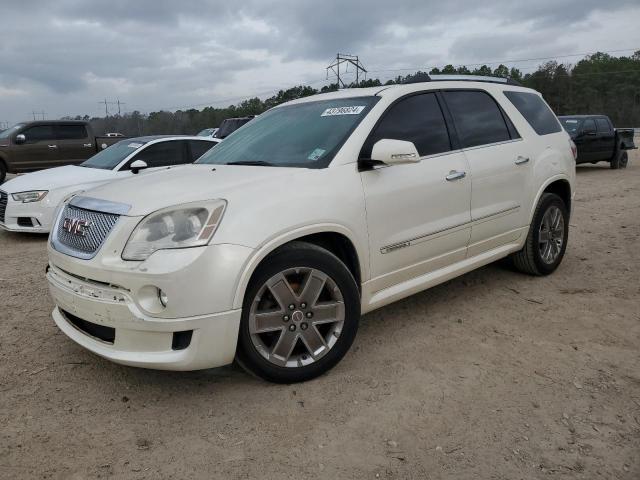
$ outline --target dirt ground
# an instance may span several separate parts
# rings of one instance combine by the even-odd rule
[[[88,353],[59,332],[50,317],[52,305],[45,282],[45,238],[0,233],[0,478],[81,479],[85,478],[162,479],[168,478],[355,479],[535,479],[539,478],[640,479],[640,155],[635,151],[629,169],[613,171],[604,165],[578,167],[578,186],[567,254],[558,272],[547,278],[531,278],[494,264],[365,316],[352,351],[331,373],[303,385],[271,385],[248,376],[235,367],[188,373],[158,372],[117,366]]]

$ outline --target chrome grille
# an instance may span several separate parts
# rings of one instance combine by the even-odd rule
[[[66,247],[66,253],[83,258],[91,258],[100,248],[118,220],[120,215],[87,210],[75,207],[71,205],[66,205],[58,220],[56,234],[58,243]],[[86,230],[84,235],[69,232],[64,227],[65,223],[65,219],[76,219],[90,222],[90,226]]]
[[[1,223],[5,223],[5,216],[8,200],[8,194],[2,191],[0,191],[0,221]]]

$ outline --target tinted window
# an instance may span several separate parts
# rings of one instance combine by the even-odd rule
[[[510,91],[505,91],[505,95],[523,116],[535,131],[539,135],[545,135],[561,131],[561,127],[554,114],[539,95],[533,93]]]
[[[447,104],[452,115],[463,147],[469,147],[506,141],[511,139],[504,117],[495,100],[485,92],[477,91],[446,91],[444,94]]]
[[[431,155],[451,150],[450,141],[446,124],[435,94],[424,94],[414,95],[401,100],[390,107],[385,113],[381,121],[372,133],[366,143],[361,154],[361,158],[370,158],[372,147],[378,140],[385,139],[403,140],[413,142],[421,156]]]
[[[216,143],[207,141],[203,141],[191,140],[189,142],[191,153],[192,161],[196,160],[205,153],[211,148],[216,145]]]
[[[582,132],[585,133],[590,132],[594,132],[596,131],[596,127],[593,119],[588,119],[584,121],[582,128]]]
[[[138,160],[144,160],[149,168],[184,164],[192,162],[186,160],[185,149],[185,141],[166,141],[153,144],[136,154],[128,163]]]
[[[560,117],[559,119],[562,124],[565,130],[570,134],[576,134],[580,127],[580,119],[576,118],[566,117]]]
[[[52,126],[48,125],[40,125],[29,128],[23,132],[26,138],[26,143],[32,143],[40,141],[51,140],[55,139],[53,130]]]
[[[597,126],[597,131],[600,132],[610,132],[611,130],[609,122],[605,119],[601,118],[597,118],[595,121]]]
[[[87,130],[84,125],[57,125],[54,130],[57,138],[66,140],[67,139],[83,139],[88,137]]]

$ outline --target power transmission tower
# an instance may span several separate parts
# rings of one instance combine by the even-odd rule
[[[111,102],[106,100],[106,97],[103,101],[97,102],[100,104],[104,104],[105,106],[105,117],[107,117],[109,116],[108,105],[114,105],[117,103],[115,102]]]
[[[327,78],[329,78],[329,69],[336,75],[337,79],[338,89],[347,87],[341,78],[341,65],[346,64],[345,74],[349,64],[353,65],[356,69],[356,80],[355,85],[359,86],[359,80],[360,72],[363,72],[366,78],[367,71],[360,61],[358,56],[338,53],[336,56],[336,60],[326,67],[327,73]]]
[[[47,114],[43,111],[40,112],[32,111],[32,113],[34,121],[37,120],[36,116],[42,116],[42,120],[45,120],[45,115]]]
[[[116,103],[118,107],[118,116],[122,115],[121,114],[121,105],[126,105],[126,103],[122,102],[118,99]]]

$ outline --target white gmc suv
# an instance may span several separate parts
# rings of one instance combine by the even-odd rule
[[[296,100],[271,109],[228,137],[195,164],[127,179],[83,193],[60,206],[49,243],[48,281],[56,306],[52,316],[60,329],[76,342],[98,355],[122,364],[156,369],[191,370],[226,365],[235,359],[248,370],[268,380],[287,383],[308,380],[330,369],[345,355],[355,338],[360,315],[509,255],[517,269],[533,275],[547,275],[557,268],[566,249],[575,175],[575,147],[539,93],[500,79],[434,78],[430,82],[340,91]]]

